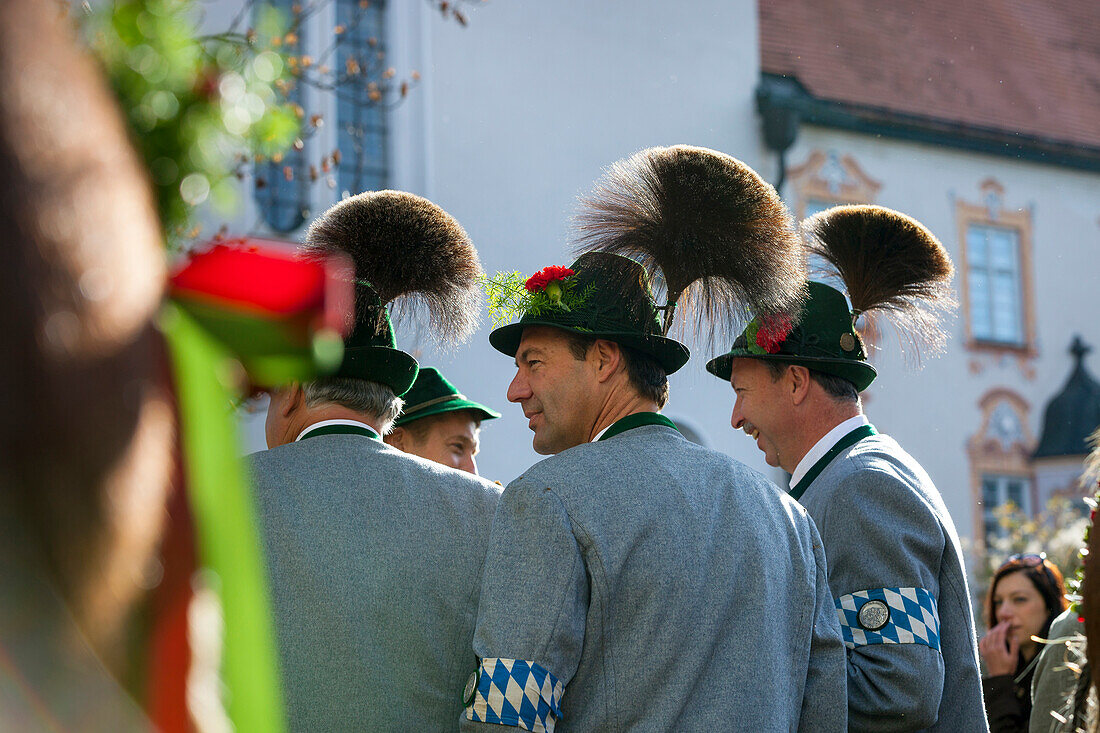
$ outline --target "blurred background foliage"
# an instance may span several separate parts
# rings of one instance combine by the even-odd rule
[[[286,58],[273,43],[287,34],[291,20],[269,6],[256,14],[256,25],[243,34],[200,35],[198,24],[199,16],[193,0],[118,0],[95,7],[85,6],[80,17],[84,37],[103,66],[131,130],[133,142],[147,163],[168,245],[176,248],[191,232],[195,207],[209,201],[217,211],[229,212],[237,200],[237,167],[242,159],[276,155],[293,145],[300,131],[300,117],[277,88],[290,75]]]
[[[975,619],[978,627],[984,627],[984,620],[981,615],[984,601],[992,577],[1000,566],[1012,555],[1030,553],[1046,553],[1047,558],[1059,568],[1065,578],[1067,592],[1073,601],[1080,581],[1081,553],[1087,538],[1087,531],[1091,523],[1085,500],[1054,496],[1040,512],[1033,517],[1011,502],[995,509],[999,531],[987,537],[984,546],[968,548],[973,552],[975,585],[973,592],[977,615]]]

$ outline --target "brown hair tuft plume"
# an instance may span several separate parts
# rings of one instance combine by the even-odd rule
[[[584,200],[577,219],[579,252],[605,251],[639,260],[657,286],[664,286],[668,299],[663,332],[668,333],[677,307],[690,313],[696,328],[710,339],[735,332],[749,313],[796,312],[804,296],[804,275],[800,246],[790,214],[774,189],[745,164],[725,154],[710,149],[680,145],[647,149],[613,165],[590,196]]]
[[[306,237],[305,252],[322,256],[342,252],[350,256],[354,264],[357,286],[357,319],[362,319],[379,305],[373,294],[385,305],[392,302],[404,317],[422,305],[427,310],[430,332],[439,343],[454,344],[465,339],[477,329],[481,303],[478,279],[483,273],[476,251],[463,228],[454,218],[428,200],[406,192],[386,190],[362,193],[339,202],[311,224]]]
[[[887,314],[902,338],[910,342],[916,355],[923,346],[934,352],[942,349],[947,337],[941,325],[943,317],[956,306],[950,282],[955,270],[945,248],[929,230],[912,218],[885,207],[867,205],[836,206],[806,219],[801,226],[807,238],[807,247],[810,253],[821,257],[842,280],[854,311],[874,317],[880,313]]]

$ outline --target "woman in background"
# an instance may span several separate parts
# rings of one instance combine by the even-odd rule
[[[986,620],[989,630],[979,643],[979,649],[988,674],[982,681],[987,716],[992,733],[1027,730],[1032,705],[1030,691],[1033,668],[1032,662],[1040,650],[1040,644],[1031,637],[1046,638],[1051,623],[1066,607],[1062,573],[1042,554],[1013,555],[998,569],[992,580],[986,604]]]

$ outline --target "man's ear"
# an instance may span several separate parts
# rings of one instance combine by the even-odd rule
[[[593,344],[588,355],[589,359],[594,359],[597,370],[597,380],[602,383],[611,378],[618,370],[623,361],[622,347],[617,343],[609,340],[597,339]]]
[[[305,405],[305,398],[304,391],[300,383],[292,383],[285,388],[284,395],[281,406],[281,413],[284,418],[288,417],[297,409]]]
[[[384,442],[405,453],[405,447],[407,432],[403,427],[393,427],[391,432],[383,437]]]
[[[803,366],[797,365],[792,365],[786,370],[790,385],[790,394],[794,405],[799,405],[803,403],[808,396],[812,382],[809,369]]]

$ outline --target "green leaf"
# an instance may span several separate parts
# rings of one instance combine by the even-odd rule
[[[162,314],[161,327],[169,343],[179,401],[182,444],[188,483],[188,497],[195,519],[197,542],[201,563],[216,575],[225,622],[222,678],[228,690],[228,713],[237,731],[285,731],[285,716],[267,576],[253,502],[240,454],[236,425],[225,407],[233,401],[220,375],[232,358],[226,349],[182,310],[169,303]]]

